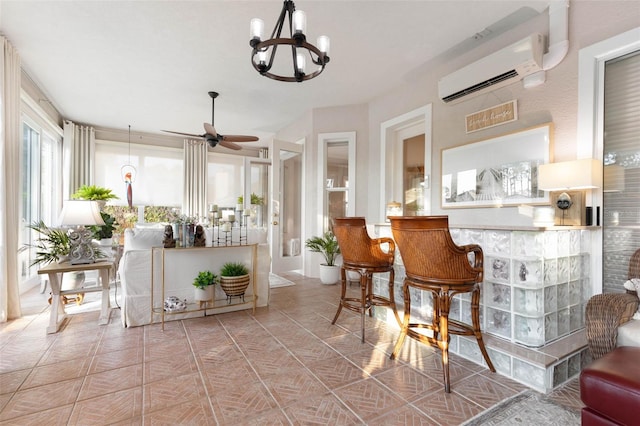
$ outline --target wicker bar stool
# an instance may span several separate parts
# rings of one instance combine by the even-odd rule
[[[450,334],[470,336],[474,336],[490,371],[496,372],[484,344],[481,331],[479,313],[480,287],[483,277],[483,250],[477,245],[456,246],[449,232],[447,216],[390,217],[391,228],[405,267],[406,277],[403,284],[404,306],[404,315],[401,331],[390,359],[395,359],[402,348],[406,336],[441,349],[445,392],[450,393],[449,357],[448,353]],[[410,288],[431,292],[433,299],[433,314],[431,323],[411,322],[411,309]],[[452,297],[463,293],[471,293],[471,311],[472,325],[448,318]],[[423,330],[432,330],[433,336],[427,336]]]
[[[365,218],[361,217],[334,218],[333,231],[338,241],[343,258],[343,264],[341,270],[341,299],[332,324],[336,322],[343,308],[362,314],[361,315],[362,343],[365,339],[365,314],[368,310],[372,317],[371,306],[385,306],[391,308],[399,325],[400,321],[396,308],[394,297],[394,265],[395,243],[391,238],[370,238],[367,231]],[[389,298],[374,294],[373,289],[372,277],[374,273],[389,273]],[[346,271],[354,271],[358,273],[361,292],[360,298],[346,297],[347,282]],[[388,250],[384,251],[381,246],[388,243]]]

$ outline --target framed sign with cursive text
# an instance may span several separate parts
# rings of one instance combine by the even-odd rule
[[[512,100],[512,101],[470,114],[465,117],[465,123],[466,133],[470,133],[499,125],[508,123],[517,120],[517,100]]]

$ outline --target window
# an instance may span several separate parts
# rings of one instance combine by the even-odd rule
[[[319,158],[320,170],[319,174],[322,198],[318,205],[323,207],[323,232],[330,229],[333,218],[355,215],[354,195],[355,181],[355,154],[356,136],[355,132],[346,132],[344,133],[335,133],[319,134],[319,147],[320,151]]]
[[[96,185],[111,189],[119,198],[114,204],[127,205],[126,186],[121,175],[121,166],[131,163],[137,170],[137,175],[132,185],[134,205],[180,207],[182,203],[183,185],[183,154],[182,149],[133,144],[129,148],[128,144],[106,141],[96,141],[95,156],[95,173],[94,180]]]
[[[620,291],[628,276],[629,258],[640,246],[640,230],[637,225],[640,221],[640,145],[637,138],[640,133],[640,123],[637,118],[640,107],[640,52],[636,52],[605,62],[604,89],[604,141],[603,222],[603,292]]]
[[[219,154],[221,153],[208,153],[208,175],[207,198],[207,203],[217,205],[221,208],[230,208],[235,210],[239,196],[243,196],[243,170],[244,160],[242,156]]]
[[[55,136],[45,130],[35,121],[24,115],[22,127],[21,178],[22,197],[21,202],[21,227],[19,240],[20,248],[26,244],[34,244],[38,236],[28,226],[41,220],[49,226],[56,226],[61,206],[61,149],[62,141],[60,136]],[[37,266],[31,267],[35,254],[33,249],[19,252],[18,260],[22,286],[37,279]]]

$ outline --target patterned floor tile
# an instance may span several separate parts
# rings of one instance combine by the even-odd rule
[[[74,407],[69,423],[75,425],[104,425],[107,418],[109,424],[120,422],[125,420],[138,418],[142,413],[142,388],[133,388],[77,402]]]
[[[502,400],[509,398],[518,393],[490,379],[485,376],[476,374],[470,377],[464,378],[452,384],[452,389],[456,392],[480,405],[486,409],[488,409]]]
[[[53,345],[43,356],[37,364],[40,365],[53,364],[74,359],[92,357],[95,353],[97,346],[96,341],[88,344],[83,343],[66,346],[62,345]]]
[[[180,376],[196,372],[198,371],[198,367],[193,355],[188,353],[187,354],[179,353],[172,357],[162,358],[146,362],[144,365],[144,383],[146,384],[161,380],[169,379],[176,376]]]
[[[249,385],[244,384],[233,384],[218,392],[210,397],[216,417],[222,424],[232,424],[245,418],[259,415],[277,407],[277,403],[271,396],[266,388],[260,383],[253,383]]]
[[[417,408],[442,425],[458,425],[476,415],[484,410],[480,405],[476,404],[454,392],[450,393],[446,393],[442,390],[431,393],[427,396],[412,402]]]
[[[184,402],[178,405],[173,406],[155,411],[143,417],[144,423],[152,425],[196,425],[200,426],[213,425],[217,425],[208,399],[205,397],[198,399]]]
[[[334,389],[370,376],[370,375],[346,359],[341,357],[341,358],[332,359],[309,363],[307,366],[329,389]]]
[[[351,334],[342,335],[328,338],[324,341],[343,355],[345,355],[361,351],[368,349],[373,351],[373,346],[368,343],[362,343],[361,338],[358,334],[358,336]]]
[[[105,371],[142,363],[143,357],[143,347],[108,352],[100,353],[94,356],[89,370],[89,374],[93,374]]]
[[[295,401],[314,395],[325,393],[328,389],[304,367],[301,366],[297,368],[287,369],[281,370],[279,374],[264,380],[264,384],[272,395],[281,406],[285,406],[290,404]]]
[[[334,391],[338,398],[339,398],[362,419],[367,421],[380,416],[403,405],[406,402],[390,390],[382,385],[373,378],[368,378],[338,389]]]
[[[402,364],[395,360],[390,360],[387,354],[374,348],[369,347],[354,353],[347,354],[346,357],[362,369],[371,375],[376,375],[384,372],[390,369],[395,368]]]
[[[440,424],[423,413],[414,407],[406,405],[381,416],[367,422],[367,426],[405,426],[409,425],[414,426],[439,426]]]
[[[41,386],[38,387],[16,392],[13,397],[5,406],[0,415],[0,421],[11,419],[62,406],[75,402],[80,390],[82,383],[82,379],[75,379]]]
[[[429,425],[434,424],[457,425],[479,413],[486,406],[528,387],[452,354],[450,366],[453,393],[444,394],[440,351],[407,338],[397,360],[389,360],[398,330],[376,318],[366,317],[365,345],[360,342],[360,316],[343,310],[337,325],[331,324],[339,298],[340,287],[320,285],[319,280],[297,276],[295,286],[272,289],[269,308],[258,308],[254,317],[250,310],[167,322],[163,332],[160,324],[127,328],[113,318],[109,325],[97,326],[98,310],[89,314],[74,314],[61,332],[51,335],[44,333],[49,321],[48,306],[29,317],[0,324],[0,424],[100,424],[129,425],[180,423],[195,424],[299,425],[316,424]],[[578,380],[552,391],[551,398],[566,406],[581,408]]]
[[[90,375],[85,378],[78,400],[83,400],[135,387],[142,386],[142,372],[143,368],[141,364],[129,366]]]
[[[442,390],[442,383],[424,375],[407,365],[404,365],[399,367],[386,371],[376,376],[376,379],[397,393],[403,398],[408,401],[412,401],[423,397],[432,392]]]
[[[7,425],[26,426],[31,425],[35,426],[48,425],[66,425],[69,419],[73,408],[73,404],[70,404],[63,406],[41,411],[28,415],[12,419],[2,423],[3,426]]]
[[[0,375],[0,395],[3,394],[12,393],[18,390],[18,389],[29,375],[31,372],[30,368],[23,370],[19,370],[6,373]]]
[[[259,378],[250,364],[243,359],[238,359],[227,362],[209,366],[205,369],[201,369],[203,374],[207,391],[212,395],[231,386],[245,384],[247,385],[258,382]]]
[[[167,408],[206,396],[205,389],[198,373],[192,373],[187,375],[177,376],[167,380],[159,381],[144,385],[144,414],[146,415],[154,411]]]
[[[143,347],[144,340],[142,334],[138,333],[130,335],[106,336],[99,342],[96,354],[102,354],[118,351],[141,348]]]
[[[332,394],[324,394],[306,400],[302,400],[290,407],[286,407],[284,410],[286,414],[292,421],[294,425],[330,425],[334,426],[353,425],[362,425],[365,423],[359,418],[354,413]]]
[[[86,375],[91,363],[91,358],[81,358],[42,366],[34,368],[29,376],[24,382],[21,387],[22,390],[56,382],[83,377]]]

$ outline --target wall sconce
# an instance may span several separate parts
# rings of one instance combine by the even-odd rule
[[[580,159],[572,161],[544,164],[538,167],[538,188],[542,190],[551,191],[550,198],[556,209],[556,219],[560,220],[560,225],[582,225],[585,217],[585,209],[584,190],[597,188],[602,186],[603,166],[601,161],[594,159]]]

